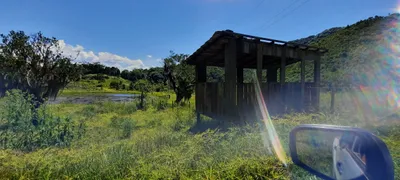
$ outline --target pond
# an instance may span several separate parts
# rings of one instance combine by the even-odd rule
[[[140,97],[139,96],[138,94],[85,94],[83,95],[77,95],[59,96],[54,100],[49,100],[48,103],[51,104],[69,103],[76,104],[91,104],[95,102],[107,101],[116,102],[126,102],[133,101],[136,97]]]

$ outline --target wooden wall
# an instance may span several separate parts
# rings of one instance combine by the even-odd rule
[[[224,83],[198,83],[196,86],[196,108],[197,112],[214,118],[224,117],[230,115],[234,112],[239,117],[246,119],[258,114],[259,108],[256,95],[255,86],[253,83],[243,83],[243,93],[237,93],[237,102],[233,105],[237,108],[227,107],[223,105],[224,99]],[[313,109],[317,99],[316,88],[312,88],[315,83],[305,83],[305,95],[303,101],[301,98],[301,83],[285,83],[283,86],[279,83],[262,83],[260,86],[264,100],[271,115],[272,114],[277,114],[289,111],[300,111],[304,110],[307,111]]]

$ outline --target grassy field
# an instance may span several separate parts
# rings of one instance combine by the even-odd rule
[[[0,149],[0,179],[317,179],[311,175],[290,163],[286,167],[274,157],[262,143],[261,131],[257,124],[253,125],[231,126],[227,129],[221,130],[212,129],[204,132],[196,132],[193,97],[190,105],[173,108],[169,105],[162,108],[150,105],[146,110],[137,110],[136,102],[126,103],[118,103],[106,102],[87,105],[77,104],[63,104],[51,105],[47,107],[52,114],[59,117],[67,117],[85,123],[85,133],[81,138],[73,140],[71,145],[67,147],[54,147],[40,148],[30,152],[8,149]],[[392,154],[396,169],[396,178],[400,179],[400,134],[398,121],[386,121],[379,124],[370,125],[351,113],[338,113],[334,114],[320,113],[318,114],[291,114],[278,118],[273,118],[273,122],[286,152],[288,154],[288,138],[290,130],[300,124],[331,124],[357,126],[366,128],[378,135],[386,142]],[[213,120],[205,119],[204,124],[213,124]],[[166,95],[163,93],[153,93],[159,96]]]

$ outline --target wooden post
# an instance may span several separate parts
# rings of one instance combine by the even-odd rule
[[[196,123],[199,124],[201,123],[201,117],[200,113],[197,112],[196,115],[196,119],[197,119]]]
[[[243,67],[238,67],[237,70],[237,95],[238,107],[240,108],[242,104],[243,98],[243,84],[244,78],[243,71]]]
[[[201,62],[196,65],[196,81],[199,82],[206,82],[206,66],[204,61]]]
[[[305,98],[305,59],[307,56],[307,55],[306,51],[302,52],[298,52],[300,53],[301,63],[301,110],[304,111],[304,110],[305,102],[304,104]]]
[[[335,110],[335,91],[334,87],[331,86],[331,102],[330,107],[331,105],[330,110],[332,114],[333,114]]]
[[[285,77],[286,73],[285,75],[286,67],[286,50],[287,46],[286,45],[282,48],[281,57],[280,73],[280,84],[283,85],[284,85],[285,81]]]
[[[199,83],[205,83],[206,81],[206,66],[204,61],[197,63],[195,70],[197,72],[195,73],[196,77],[196,94],[195,99],[196,106],[196,112],[199,113],[199,108],[204,106],[200,103],[204,103],[204,101],[200,100],[205,98],[205,96],[203,89],[201,94],[199,91]],[[198,115],[197,123],[200,123],[200,116]]]
[[[244,117],[244,109],[243,111],[244,105],[244,99],[243,94],[244,96],[243,90],[244,92],[243,83],[244,78],[243,73],[243,68],[244,67],[241,66],[237,67],[237,104],[239,116],[242,120],[246,119]]]
[[[281,54],[281,60],[280,71],[280,75],[281,93],[281,99],[283,111],[286,111],[286,88],[285,84],[286,60],[286,48],[287,48],[286,44],[285,44],[282,49]]]
[[[237,48],[237,44],[236,39],[232,38],[233,39],[229,39],[229,41],[225,46],[225,86],[224,88],[225,92],[225,97],[224,104],[225,114],[234,116],[234,113],[236,113],[236,109],[237,99],[236,101],[237,91],[236,83],[237,77],[237,71],[236,67],[237,61],[237,52],[236,54]]]
[[[267,71],[267,81],[268,83],[273,82],[277,82],[277,69],[279,68],[274,67],[272,68],[268,68]]]
[[[316,89],[315,100],[314,104],[317,111],[319,111],[320,95],[320,56],[319,54],[315,54],[314,57],[314,84]]]
[[[257,45],[257,60],[256,58],[257,64],[257,68],[256,72],[257,76],[257,79],[261,87],[262,78],[262,74],[263,58],[263,47],[262,47],[263,45],[260,41]]]

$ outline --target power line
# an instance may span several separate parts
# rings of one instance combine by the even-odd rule
[[[259,28],[262,29],[267,28],[273,25],[279,21],[279,20],[284,18],[305,4],[311,0],[300,1],[302,0],[295,0],[295,1],[287,6],[274,16],[270,19],[274,19],[271,21],[267,21]],[[296,6],[293,8],[292,8],[297,2],[302,2]],[[291,11],[289,11],[285,13],[288,9],[289,10]],[[290,10],[290,8],[291,8],[293,9]],[[277,17],[282,16],[279,18]],[[269,24],[267,23],[270,22]]]
[[[295,1],[291,1],[293,2],[291,3],[276,14],[270,19],[272,19],[276,18],[290,8],[298,2],[302,0],[293,0]],[[260,27],[264,27],[269,22],[268,20]]]
[[[265,1],[266,0],[260,0],[254,7],[252,11],[250,12],[256,12],[256,10],[258,10]],[[235,27],[239,27],[243,24],[241,24],[242,20],[241,22],[235,21],[234,24]]]
[[[260,0],[260,2],[256,5],[254,10],[256,10],[266,1],[264,0]]]

